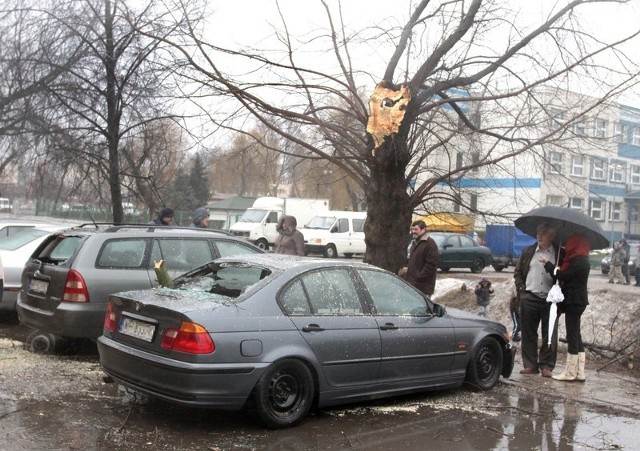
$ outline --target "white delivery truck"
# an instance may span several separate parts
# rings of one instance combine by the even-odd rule
[[[363,254],[366,250],[364,228],[364,223],[366,219],[366,212],[338,211],[330,211],[317,215],[299,230],[303,233],[305,240],[305,254],[318,253],[330,258],[341,256],[350,257],[356,254]]]
[[[277,236],[276,225],[282,215],[295,216],[299,230],[313,217],[329,210],[329,199],[323,199],[285,198],[269,197],[259,197],[254,202],[253,206],[247,209],[240,219],[229,228],[230,232],[237,236],[244,237],[261,248],[266,249],[274,245]]]

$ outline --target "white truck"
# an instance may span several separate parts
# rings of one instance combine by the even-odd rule
[[[276,228],[278,221],[282,215],[294,216],[297,220],[298,228],[302,228],[311,218],[329,210],[329,199],[323,199],[285,198],[269,197],[259,197],[254,202],[253,206],[247,209],[240,219],[229,228],[230,232],[237,236],[245,238],[259,247],[268,250],[269,246],[273,246],[278,235]]]
[[[305,254],[321,254],[329,258],[334,258],[343,255],[348,258],[356,254],[363,254],[366,250],[364,227],[364,223],[366,219],[366,212],[338,211],[328,211],[315,217],[299,230],[303,233],[305,240]]]

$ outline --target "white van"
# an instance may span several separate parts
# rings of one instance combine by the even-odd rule
[[[328,211],[311,219],[303,228],[299,229],[303,234],[305,239],[305,254],[319,253],[327,257],[332,258],[343,255],[348,258],[356,254],[363,254],[366,250],[364,230],[364,225],[366,218],[366,212],[336,211]]]

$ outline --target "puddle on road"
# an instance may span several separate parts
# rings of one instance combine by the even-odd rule
[[[71,374],[65,366],[64,380],[80,380],[77,392],[57,393],[54,386],[41,394],[30,392],[29,379],[13,382],[0,372],[0,445],[0,449],[106,449],[125,450],[253,449],[294,450],[420,448],[456,450],[509,450],[632,449],[636,447],[638,420],[629,414],[616,413],[606,407],[582,406],[577,402],[543,394],[514,384],[502,384],[488,393],[475,393],[463,389],[397,398],[342,408],[324,409],[311,415],[298,427],[282,430],[266,430],[250,420],[246,414],[239,412],[224,412],[182,407],[157,401],[134,405],[115,384],[101,384],[97,354],[80,356],[83,374]],[[0,337],[10,337],[14,340],[23,339],[29,334],[17,325],[4,322],[0,328]],[[51,368],[61,368],[53,364],[70,357],[52,355],[43,357],[42,363],[51,362]]]
[[[473,396],[474,406],[455,407],[457,403],[467,398],[468,392],[451,392],[408,398],[401,402],[394,401],[317,412],[296,428],[272,431],[263,429],[247,419],[244,414],[185,408],[154,401],[133,407],[112,384],[100,392],[78,394],[68,398],[37,402],[4,399],[0,408],[1,449],[244,449],[385,449],[408,447],[455,450],[482,449],[521,449],[566,450],[575,448],[596,449],[632,448],[636,443],[638,420],[585,409],[573,403],[560,403],[526,395],[516,399],[505,393]]]

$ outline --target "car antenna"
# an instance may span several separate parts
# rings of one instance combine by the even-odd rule
[[[98,229],[98,225],[95,221],[91,213],[92,212],[88,212],[89,217],[95,228]]]

